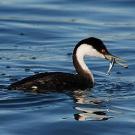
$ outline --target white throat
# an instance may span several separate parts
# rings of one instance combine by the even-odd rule
[[[84,61],[84,56],[90,56],[99,57],[103,58],[103,55],[101,54],[95,49],[91,46],[86,44],[83,44],[81,45],[77,48],[76,55],[78,61],[82,69],[90,75],[93,82],[94,84],[94,78],[92,73],[87,66]]]

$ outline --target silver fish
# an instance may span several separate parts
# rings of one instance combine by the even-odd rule
[[[109,70],[108,68],[107,75],[109,75],[111,71],[114,66],[114,64],[117,64],[125,68],[128,68],[128,65],[124,63],[126,62],[126,61],[118,57],[114,56],[110,54],[106,54],[108,55],[105,55],[105,58],[110,61]]]

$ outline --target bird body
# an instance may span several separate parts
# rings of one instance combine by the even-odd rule
[[[8,88],[9,89],[19,90],[30,91],[43,92],[50,91],[54,91],[71,90],[84,89],[89,88],[94,86],[94,78],[92,73],[85,63],[84,61],[84,57],[86,56],[104,58],[102,59],[106,59],[112,62],[112,64],[110,65],[115,65],[113,64],[116,63],[123,65],[120,62],[121,59],[110,54],[105,46],[101,40],[93,37],[92,37],[81,40],[82,41],[78,42],[73,51],[73,55],[72,55],[74,67],[75,67],[77,74],[66,73],[62,72],[51,72],[41,73],[28,77],[16,82],[11,84]],[[112,66],[109,68],[109,72],[110,72],[112,68],[114,66]]]
[[[23,79],[14,83],[9,86],[9,89],[21,90],[28,91],[35,91],[39,92],[50,91],[55,91],[70,90],[81,89],[85,89],[90,86],[91,86],[88,82],[87,84],[87,80],[86,80],[79,75],[77,74],[66,73],[60,72],[46,72],[44,73],[40,73]]]

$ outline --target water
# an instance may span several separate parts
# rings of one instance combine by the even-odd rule
[[[135,10],[135,0],[103,0],[105,1],[97,0],[87,0],[83,1],[75,0],[21,0],[1,0],[0,3],[0,89],[0,134],[3,135],[40,135],[44,134],[51,135],[70,135],[74,134],[83,135],[96,135],[100,134],[109,135],[124,135],[122,134],[134,135],[135,120],[135,74],[134,70],[135,66],[135,18],[134,14]],[[100,59],[86,59],[88,65],[93,72],[96,80],[96,84],[94,88],[83,91],[76,91],[72,93],[67,92],[59,93],[49,93],[43,94],[29,93],[25,93],[21,91],[10,91],[4,88],[14,81],[39,72],[52,71],[60,71],[74,73],[75,71],[72,62],[71,54],[74,47],[77,42],[81,39],[92,36],[97,37],[102,39],[110,51],[114,54],[120,56],[128,61],[129,69],[124,69],[116,65],[110,77],[105,75],[108,67],[108,62]]]

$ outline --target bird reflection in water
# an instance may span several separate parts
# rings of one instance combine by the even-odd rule
[[[73,96],[74,100],[76,104],[75,109],[77,112],[78,113],[74,114],[74,119],[78,121],[84,121],[88,120],[95,121],[102,121],[107,120],[113,117],[113,116],[108,115],[110,114],[108,113],[112,111],[110,110],[105,105],[105,107],[103,106],[105,102],[105,101],[95,98],[94,99],[91,95],[90,97],[90,92],[86,90],[87,91],[83,91],[79,90],[78,91],[74,91]]]

